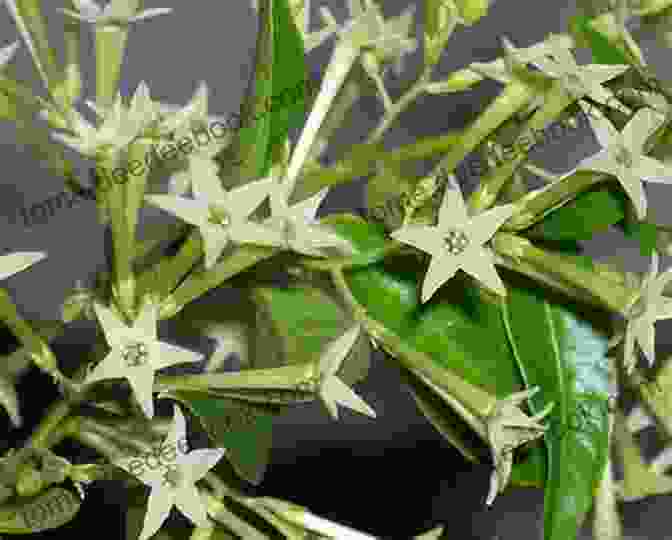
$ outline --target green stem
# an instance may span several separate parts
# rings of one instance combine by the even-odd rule
[[[424,70],[418,78],[412,85],[409,90],[404,93],[392,106],[384,115],[380,122],[368,138],[367,143],[374,143],[380,141],[385,133],[404,110],[424,92],[426,83],[428,82],[432,74],[433,66],[425,66]]]
[[[391,355],[401,362],[403,366],[412,371],[420,373],[436,385],[447,392],[478,418],[486,418],[497,402],[497,398],[477,387],[470,384],[452,371],[446,368],[438,368],[430,357],[410,346],[401,338],[377,320],[370,318],[365,308],[361,306],[350,290],[342,270],[335,269],[331,271],[332,280],[343,300],[349,307],[355,320],[361,324],[370,335],[376,341]]]
[[[20,316],[11,298],[5,289],[0,288],[0,316],[4,322],[8,325],[12,332],[27,350],[30,357],[37,367],[42,371],[50,375],[56,380],[60,382],[67,382],[65,376],[60,372],[56,357],[46,341]]]
[[[67,401],[59,400],[51,405],[47,411],[46,415],[31,435],[24,445],[24,448],[30,446],[38,448],[49,448],[49,444],[57,429],[61,423],[68,415],[72,409],[72,404]]]
[[[199,231],[194,229],[181,246],[178,253],[173,257],[164,257],[154,266],[146,270],[138,277],[137,288],[139,295],[143,295],[151,291],[158,294],[161,299],[167,297],[196,264],[203,254],[202,241]]]
[[[126,217],[125,187],[109,177],[122,162],[122,159],[104,159],[103,162],[108,172],[107,184],[108,188],[106,195],[110,219],[110,225],[112,232],[114,259],[113,260],[113,270],[114,280],[112,289],[116,303],[119,309],[130,322],[134,319],[135,297],[135,285],[132,267],[133,251],[133,244],[128,234],[129,226]]]
[[[452,147],[445,156],[433,170],[431,174],[437,176],[443,171],[450,172],[492,132],[534,97],[535,93],[531,87],[514,79],[477,118],[475,122],[466,130],[460,139],[460,143]]]
[[[397,164],[407,161],[426,159],[444,153],[460,142],[460,133],[449,133],[441,136],[422,138],[411,144],[402,146],[395,150],[386,150],[380,142],[365,143],[354,148],[346,158],[329,167],[318,167],[299,179],[290,201],[297,202],[313,195],[325,187],[329,187],[341,184],[360,176],[364,176],[373,173],[383,165],[388,165],[393,167]]]
[[[281,252],[279,248],[245,245],[238,248],[229,256],[208,270],[195,271],[191,276],[171,294],[164,298],[159,309],[159,320],[171,318],[184,308],[187,304],[206,293],[210,290],[219,286],[228,279],[264,260],[269,258]]]
[[[625,316],[638,292],[604,279],[597,273],[579,266],[564,256],[538,248],[526,239],[512,234],[500,232],[495,234],[491,243],[496,252],[507,257],[515,263],[519,262],[528,263],[534,268],[542,273],[562,282],[579,291],[584,291],[595,297],[605,306],[615,312]]]
[[[487,174],[481,181],[478,188],[473,192],[469,199],[470,214],[474,215],[480,213],[489,208],[496,202],[500,192],[515,171],[527,158],[531,147],[531,144],[523,151],[517,150],[513,160],[505,162]],[[543,131],[552,122],[557,119],[568,106],[572,104],[572,99],[566,95],[555,85],[552,90],[547,93],[543,106],[537,110],[522,128],[522,136],[517,139],[514,146],[525,137],[532,133],[530,142],[535,141],[535,133]]]
[[[579,194],[600,182],[613,179],[610,175],[585,171],[578,171],[573,174],[565,177],[537,191],[531,192],[518,203],[518,211],[503,225],[501,230],[515,232],[527,229],[557,208],[569,202]]]

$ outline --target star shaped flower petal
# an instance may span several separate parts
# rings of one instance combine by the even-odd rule
[[[23,271],[46,257],[46,253],[40,252],[15,252],[0,257],[0,281],[4,280],[15,274]]]
[[[654,326],[657,321],[672,318],[672,299],[663,296],[663,290],[672,279],[672,267],[659,275],[659,255],[654,250],[648,275],[644,278],[641,288],[641,294],[637,301],[632,305],[626,318],[627,322],[625,333],[625,348],[624,355],[626,371],[630,374],[636,362],[635,343],[639,344],[649,364],[653,367],[655,356],[655,331]]]
[[[214,178],[197,179],[194,185],[196,199],[167,195],[146,196],[146,200],[198,227],[204,240],[205,262],[206,268],[211,268],[224,250],[230,243],[241,244],[252,244],[276,247],[282,246],[284,242],[281,232],[248,220],[249,216],[267,197],[274,182],[273,178],[269,177],[245,184],[227,193]]]
[[[88,375],[85,382],[87,384],[107,379],[126,378],[144,412],[149,419],[153,418],[154,411],[152,398],[154,371],[178,364],[202,361],[203,355],[158,341],[156,326],[156,303],[146,300],[139,315],[130,327],[110,309],[99,304],[94,304],[95,311],[111,350],[108,354]]]
[[[541,91],[545,89],[546,81],[545,77],[528,69],[526,64],[531,63],[534,59],[543,57],[543,54],[547,54],[548,46],[541,43],[525,49],[518,49],[506,36],[502,36],[500,40],[504,54],[502,58],[488,63],[473,62],[469,65],[469,69],[504,84],[508,84],[515,80],[533,86]],[[536,104],[541,103],[544,97],[535,97],[532,102]]]
[[[329,189],[324,188],[312,196],[290,207],[288,203],[289,196],[285,184],[274,181],[270,195],[271,210],[270,225],[273,229],[282,233],[283,241],[286,248],[305,255],[317,257],[325,257],[329,255],[322,250],[331,248],[347,255],[354,255],[354,250],[350,243],[333,232],[327,227],[319,224],[316,219],[317,210],[328,193]]]
[[[174,456],[168,465],[158,466],[153,469],[143,466],[141,474],[136,474],[137,456],[120,458],[113,463],[136,477],[151,489],[144,521],[139,540],[147,540],[157,532],[168,517],[173,505],[197,526],[203,527],[208,524],[207,509],[194,483],[200,481],[217,463],[225,454],[225,449],[198,449],[187,453],[186,424],[184,416],[179,407],[174,405],[173,423],[166,438],[159,448],[162,456],[168,461],[168,456]]]
[[[551,412],[553,405],[552,402],[540,412],[530,417],[518,407],[526,400],[539,391],[539,386],[521,392],[515,393],[499,401],[485,420],[487,431],[487,435],[495,468],[491,476],[490,490],[485,503],[490,506],[498,493],[502,493],[508,484],[512,468],[513,458],[513,451],[520,446],[543,436],[546,427],[538,423]]]
[[[439,212],[439,218],[436,226],[417,225],[411,224],[394,231],[391,236],[400,242],[414,246],[432,256],[422,287],[421,299],[423,303],[430,299],[438,289],[461,269],[500,295],[506,295],[506,290],[494,267],[492,254],[483,244],[490,240],[497,230],[513,214],[514,205],[509,204],[496,207],[470,218],[458,185],[456,189],[446,189]]]
[[[90,102],[86,103],[97,115],[102,121],[99,127],[95,127],[84,118],[80,113],[73,109],[67,111],[75,134],[52,133],[52,138],[70,147],[84,156],[92,158],[98,158],[102,152],[111,157],[122,151],[126,147],[148,127],[156,120],[156,110],[153,106],[146,83],[142,81],[138,86],[132,98],[130,107],[124,107],[120,93],[117,95],[112,106],[104,110]]]
[[[616,99],[613,93],[601,84],[624,73],[631,66],[627,65],[610,65],[596,64],[578,65],[569,49],[557,39],[550,39],[546,55],[554,58],[537,57],[530,62],[540,68],[542,72],[552,78],[557,79],[568,95],[576,100],[588,97],[604,105],[613,106],[625,114],[631,115],[632,111]]]
[[[638,220],[646,218],[647,202],[642,182],[672,183],[672,168],[643,154],[644,143],[664,123],[664,116],[650,108],[641,108],[619,133],[610,121],[595,109],[586,112],[598,140],[603,149],[597,153],[581,161],[574,170],[593,170],[603,172],[616,177],[636,208]]]
[[[58,8],[59,11],[74,19],[103,27],[125,25],[172,12],[172,8],[154,8],[141,11],[137,11],[138,2],[129,0],[112,0],[102,9],[94,0],[72,0],[78,11],[74,11],[66,8]]]
[[[356,342],[362,327],[358,324],[348,330],[341,336],[327,345],[319,360],[318,373],[319,396],[332,418],[338,420],[338,405],[346,407],[371,417],[375,419],[376,415],[374,410],[336,375]]]

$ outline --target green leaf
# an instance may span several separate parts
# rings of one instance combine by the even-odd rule
[[[539,412],[549,403],[555,403],[550,419],[550,427],[545,437],[549,467],[545,490],[544,521],[545,540],[566,540],[577,536],[582,522],[592,506],[593,498],[608,456],[608,362],[607,353],[608,333],[600,329],[606,324],[606,315],[552,296],[546,298],[543,291],[529,281],[518,276],[513,276],[507,282],[509,292],[504,311],[504,317],[513,351],[528,388],[538,386],[542,389],[530,399],[530,407],[533,413]]]
[[[270,460],[273,420],[279,412],[279,408],[266,405],[247,403],[239,400],[224,398],[214,398],[202,392],[182,391],[172,391],[162,394],[184,403],[198,419],[212,441],[214,446],[226,449],[226,456],[238,474],[248,482],[257,485],[262,481],[267,466]]]
[[[641,255],[645,257],[650,257],[656,248],[658,241],[658,229],[656,225],[647,221],[634,222],[630,223],[627,219],[618,224],[628,238],[632,239],[639,242]]]
[[[254,289],[252,296],[261,314],[262,319],[270,329],[270,334],[275,338],[268,341],[259,340],[254,343],[255,366],[264,367],[276,367],[261,359],[272,350],[280,351],[278,358],[272,360],[283,365],[293,365],[317,362],[328,343],[343,334],[352,324],[351,316],[324,290],[310,285],[297,285],[285,288],[275,287],[259,287]],[[338,376],[347,384],[351,385],[364,379],[370,366],[371,346],[365,334],[361,333],[351,352],[345,360]]]
[[[232,170],[228,181],[236,182],[237,177],[241,178],[238,182],[266,176],[272,164],[276,162],[290,129],[301,125],[305,114],[307,77],[303,40],[295,24],[286,0],[261,0],[259,8],[259,31],[257,39],[255,75],[253,84],[254,90],[249,93],[241,108],[242,125],[229,151],[240,166],[238,173]]]
[[[572,31],[576,34],[581,35],[588,45],[592,55],[592,59],[591,63],[604,64],[630,64],[625,56],[620,50],[610,43],[607,37],[593,28],[591,24],[592,19],[584,16],[576,16],[572,22]]]
[[[603,186],[583,192],[575,199],[553,211],[537,224],[528,230],[526,236],[555,241],[578,240],[589,240],[594,234],[606,231],[611,226],[624,219],[627,206],[627,200],[625,194],[620,190]]]
[[[347,272],[346,279],[353,294],[369,315],[403,338],[416,349],[426,353],[439,365],[454,370],[472,384],[503,397],[521,390],[524,385],[510,350],[498,306],[485,301],[471,282],[459,276],[449,283],[431,300],[422,306],[418,293],[423,273],[414,257],[391,257],[380,263]],[[456,413],[452,409],[448,412],[436,404],[436,395],[417,395],[428,403],[418,404],[422,412],[444,437],[461,452],[468,451],[468,441],[462,437],[461,424],[455,422]],[[514,482],[526,486],[543,484],[543,476],[539,471],[537,450],[532,446],[527,456],[514,464],[512,476]],[[455,439],[446,426],[461,434]],[[535,463],[526,463],[530,459],[536,459]],[[417,389],[423,386],[413,385]]]
[[[355,254],[347,259],[352,264],[358,266],[364,266],[381,260],[384,254],[387,241],[384,227],[379,224],[369,222],[359,216],[345,213],[327,215],[320,220],[321,224],[329,225],[335,232],[344,238],[348,239],[354,248]]]
[[[563,242],[567,241],[588,240],[595,234],[607,231],[609,227],[616,225],[623,231],[626,236],[640,243],[640,251],[643,256],[650,256],[656,247],[658,238],[656,225],[647,221],[631,222],[627,219],[627,198],[623,191],[614,187],[603,186],[581,193],[577,198],[553,211],[541,221],[527,231],[525,236],[551,241]]]

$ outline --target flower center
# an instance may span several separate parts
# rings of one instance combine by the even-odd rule
[[[614,160],[622,166],[627,168],[631,168],[633,164],[633,160],[631,152],[628,149],[621,145],[620,145],[615,149],[614,156]]]
[[[148,356],[148,350],[146,344],[139,342],[135,342],[126,345],[123,350],[122,357],[127,367],[137,367],[146,364]]]
[[[454,229],[449,231],[448,231],[444,239],[445,245],[446,243],[446,248],[451,255],[458,255],[464,252],[469,245],[469,240],[465,233],[459,230]]]
[[[210,215],[208,220],[210,223],[224,227],[228,227],[231,223],[231,217],[229,213],[225,210],[219,207],[211,206],[210,209]]]
[[[181,483],[183,476],[179,469],[176,467],[171,467],[166,470],[163,475],[163,485],[173,488],[177,488]]]

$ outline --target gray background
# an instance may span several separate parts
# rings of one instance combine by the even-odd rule
[[[492,539],[496,532],[501,540],[539,537],[543,494],[538,490],[514,489],[499,497],[490,511],[484,505],[490,471],[489,465],[472,467],[447,445],[416,410],[412,399],[400,383],[394,370],[376,354],[368,379],[357,390],[380,415],[376,421],[344,411],[340,422],[332,422],[319,403],[290,410],[277,423],[273,460],[266,485],[269,492],[310,506],[315,512],[385,538],[408,538],[440,523],[446,523],[450,538]],[[211,90],[210,115],[237,112],[252,67],[256,27],[255,13],[246,1],[220,2],[162,0],[146,7],[173,7],[175,12],[137,25],[130,35],[121,88],[123,95],[131,94],[141,80],[148,82],[153,99],[184,105],[201,80],[206,80]],[[34,161],[30,150],[16,144],[13,126],[3,122],[0,141],[4,170],[0,178],[0,250],[47,250],[49,258],[5,283],[27,318],[55,319],[65,291],[79,278],[87,280],[103,262],[103,238],[93,202],[82,201],[70,209],[62,209],[46,224],[25,228],[17,211],[63,191],[63,183]],[[473,61],[489,61],[500,55],[499,36],[506,35],[522,48],[543,39],[548,32],[565,31],[566,17],[574,12],[573,3],[521,0],[497,0],[486,18],[472,28],[459,28],[452,38],[436,72],[434,80]],[[416,138],[466,126],[499,91],[500,84],[488,80],[468,92],[446,96],[425,96],[399,118],[384,140],[389,148],[413,142]],[[535,162],[561,173],[598,148],[590,132],[576,131],[535,151]],[[631,538],[665,538],[664,513],[670,509],[669,498],[660,497],[624,506],[626,529]],[[331,161],[346,144],[363,140],[382,115],[382,104],[373,98],[362,98],[346,125],[338,131],[325,157]],[[620,255],[627,269],[642,271],[649,265],[636,248],[615,231],[588,242],[589,252],[599,259]],[[321,213],[363,206],[364,178],[331,191]],[[82,41],[85,99],[94,96],[93,37],[85,28]],[[670,189],[649,183],[647,190],[651,209],[660,222],[666,222]],[[19,78],[31,82],[36,92],[43,92],[26,47],[22,45],[15,60]],[[663,78],[670,78],[669,51],[661,51],[650,41],[643,41],[644,52]],[[60,50],[61,15],[55,10],[61,2],[45,2],[54,45]],[[325,68],[332,48],[331,41],[310,54],[308,62],[314,74]],[[411,60],[411,70],[399,80],[387,77],[392,98],[417,70],[420,51]],[[5,45],[19,36],[7,11],[1,10],[0,23]],[[396,16],[408,1],[383,1],[384,13]],[[345,2],[326,1],[339,21],[346,16]],[[663,350],[669,342],[669,326],[658,325],[658,338]],[[324,497],[325,491],[348,490],[346,497]],[[145,220],[163,219],[157,211],[145,211]],[[421,37],[421,1],[416,24]],[[315,25],[318,9],[314,4],[311,19]]]

